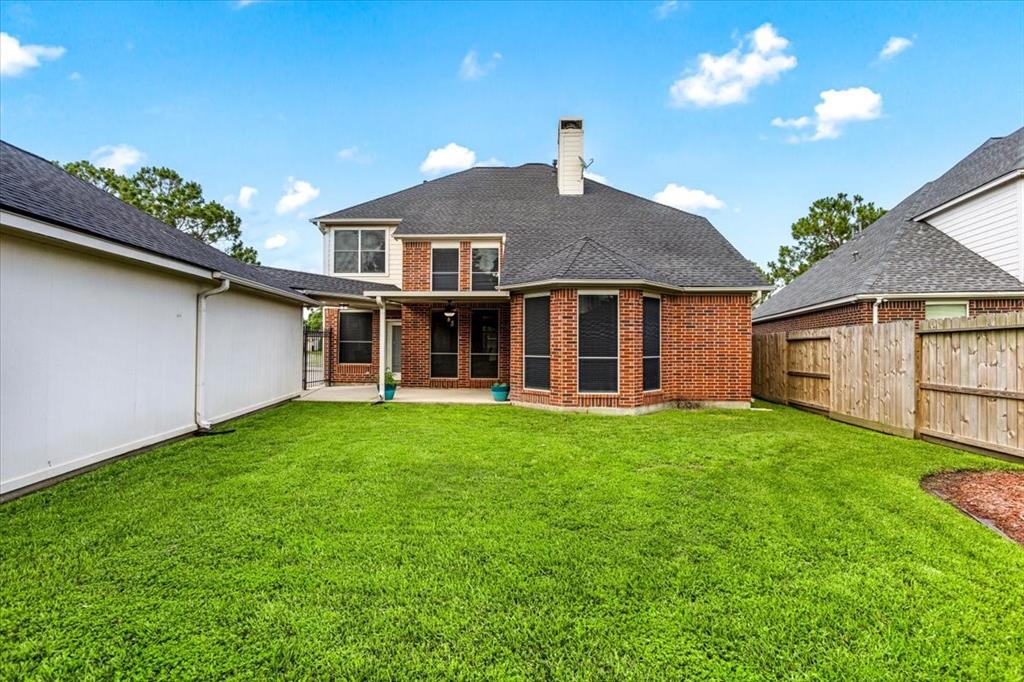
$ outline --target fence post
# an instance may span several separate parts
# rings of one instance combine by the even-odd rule
[[[789,353],[788,332],[781,332],[783,345],[783,405],[789,405],[789,372],[790,362]]]
[[[919,323],[915,322],[913,331],[914,333],[914,343],[913,347],[914,357],[914,398],[913,439],[920,439],[920,427],[922,420],[922,392],[920,387],[921,383],[922,369],[922,339],[919,333]]]

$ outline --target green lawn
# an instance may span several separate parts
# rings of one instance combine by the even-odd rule
[[[796,410],[668,412],[636,418],[556,414],[515,408],[297,403],[236,421],[231,435],[182,441],[0,506],[0,678],[315,678],[380,677],[820,679],[1023,679],[1024,675],[1024,550],[919,489],[920,476],[944,468],[1009,467],[992,459],[845,426]]]

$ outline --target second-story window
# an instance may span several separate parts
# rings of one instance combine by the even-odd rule
[[[452,248],[433,248],[432,253],[432,267],[431,288],[436,291],[457,291],[459,287],[459,247]]]
[[[499,260],[499,251],[497,247],[491,248],[472,248],[472,289],[477,291],[481,290],[492,291],[496,289],[498,282]]]
[[[335,230],[334,235],[334,274],[380,274],[386,272],[386,229],[359,229],[357,230]]]

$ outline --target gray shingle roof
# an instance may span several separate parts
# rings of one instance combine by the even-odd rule
[[[168,225],[61,169],[53,163],[8,143],[0,141],[0,205],[5,209],[186,263],[252,281],[294,296],[303,282],[316,281],[318,290],[341,293],[362,292],[365,283],[324,276],[252,265],[240,261]]]
[[[990,139],[935,181],[926,184],[894,207],[880,219],[816,264],[755,309],[752,319],[757,320],[853,296],[893,293],[993,292],[1024,291],[1024,284],[1002,269],[925,222],[913,221],[914,217],[1017,169],[1024,168],[1024,131],[1024,127],[1008,137]]]
[[[330,293],[348,296],[362,296],[364,291],[372,289],[378,291],[397,291],[399,287],[314,273],[261,266],[261,270],[268,276],[280,282],[282,286],[286,286],[299,291],[321,293]]]
[[[407,236],[441,234],[506,234],[506,247],[501,280],[503,287],[546,279],[551,272],[563,272],[565,278],[590,280],[643,279],[676,287],[760,288],[765,285],[757,270],[705,219],[587,179],[583,196],[559,196],[554,168],[546,164],[527,164],[510,168],[475,168],[425,183],[321,217],[316,220],[401,218],[396,234]],[[586,253],[573,252],[573,248],[586,249]]]

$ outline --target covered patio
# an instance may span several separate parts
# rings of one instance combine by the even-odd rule
[[[499,405],[510,404],[495,402],[489,389],[400,387],[391,402],[398,403],[441,404],[480,404]],[[377,402],[379,398],[375,384],[356,384],[330,386],[314,389],[303,394],[298,400],[314,402]]]

